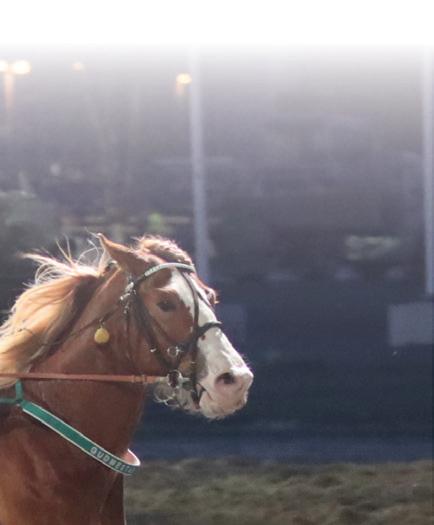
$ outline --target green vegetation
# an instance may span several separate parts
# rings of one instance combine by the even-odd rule
[[[340,464],[317,466],[301,466],[282,463],[257,462],[234,458],[208,460],[188,459],[179,462],[155,461],[145,463],[140,473],[128,481],[126,499],[129,525],[232,525],[381,525],[428,525],[434,523],[433,510],[433,469],[431,460],[404,464],[358,465],[350,464]]]

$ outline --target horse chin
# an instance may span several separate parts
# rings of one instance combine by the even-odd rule
[[[222,419],[236,411],[234,410],[229,412],[202,402],[198,406],[191,397],[188,402],[179,403],[173,407],[178,408],[191,415],[202,417],[211,420],[217,420]]]
[[[200,403],[200,411],[202,415],[208,419],[222,419],[233,414],[243,407],[247,401],[247,397],[241,401],[235,404],[220,403],[214,399],[208,392],[205,392],[202,397]]]
[[[204,417],[210,420],[217,420],[222,419],[229,415],[233,414],[239,407],[230,409],[219,407],[206,392],[202,396],[199,405],[194,401],[190,392],[184,391],[180,391],[176,396],[173,403],[168,404],[169,407],[176,410],[181,410],[191,415]]]
[[[169,400],[171,401],[164,403],[172,409],[181,410],[191,415],[202,416],[207,419],[214,420],[222,419],[234,413],[241,408],[242,408],[247,400],[247,395],[235,405],[226,403],[220,403],[211,396],[208,391],[204,390],[201,394],[199,404],[194,400],[190,391],[181,389]],[[166,388],[170,392],[170,387],[165,383],[161,383],[160,388],[160,394],[165,392]],[[157,402],[165,402],[157,396],[156,398]]]

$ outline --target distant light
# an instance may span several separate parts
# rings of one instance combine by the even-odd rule
[[[72,64],[72,69],[77,72],[81,72],[85,70],[85,65],[81,62],[77,61]]]
[[[177,75],[176,79],[176,83],[180,85],[187,85],[191,83],[192,82],[192,78],[190,74],[186,73],[181,73]]]
[[[25,60],[20,60],[13,62],[10,66],[10,70],[12,74],[19,75],[25,75],[30,73],[32,68],[30,62],[29,62]]]
[[[32,68],[30,63],[25,60],[18,60],[10,63],[5,60],[0,60],[0,73],[6,73],[14,75],[25,75],[30,73]]]

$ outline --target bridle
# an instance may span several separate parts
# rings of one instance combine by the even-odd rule
[[[136,278],[129,276],[129,282],[120,300],[122,302],[127,324],[129,323],[131,309],[136,318],[136,324],[147,339],[150,346],[150,352],[154,354],[162,366],[168,369],[164,394],[156,390],[155,397],[157,401],[169,405],[176,404],[177,395],[180,389],[189,391],[194,404],[198,408],[203,389],[198,391],[197,367],[198,341],[212,328],[222,328],[222,323],[218,321],[211,321],[199,326],[199,301],[203,300],[196,290],[188,274],[196,272],[194,266],[173,262],[171,263],[162,263],[152,267]],[[141,284],[148,278],[158,271],[172,268],[178,269],[188,286],[193,297],[193,323],[191,336],[187,340],[180,342],[174,341],[153,316],[140,297],[138,291]],[[179,369],[183,358],[190,354],[190,377],[185,377]],[[156,331],[171,345],[164,349],[160,348]]]
[[[54,346],[63,343],[71,337],[78,335],[96,324],[103,324],[122,307],[128,333],[131,315],[135,315],[137,327],[147,340],[150,347],[150,351],[168,371],[165,376],[158,376],[143,374],[81,374],[38,372],[0,372],[0,378],[8,378],[30,380],[61,380],[107,382],[146,384],[161,382],[165,383],[164,394],[155,392],[156,401],[169,405],[176,404],[177,394],[182,390],[189,391],[194,404],[198,408],[203,388],[198,393],[197,365],[198,341],[211,328],[222,328],[222,323],[218,321],[210,321],[199,327],[199,302],[202,298],[196,290],[188,274],[196,272],[194,266],[176,262],[165,262],[151,267],[137,277],[128,274],[128,282],[115,307],[101,317],[93,320],[77,331],[62,340],[49,343],[42,343],[42,345]],[[148,278],[160,270],[172,268],[179,269],[192,294],[193,302],[193,323],[191,336],[185,341],[177,342],[172,340],[169,335],[152,315],[141,299],[138,292],[140,285]],[[191,357],[190,366],[191,370],[189,377],[185,377],[179,369],[183,359],[188,353]],[[163,349],[159,347],[156,330],[171,344],[167,348]]]
[[[90,381],[145,384],[163,380],[170,392],[156,400],[169,405],[177,402],[178,395],[181,389],[188,390],[195,405],[199,408],[200,398],[204,390],[198,391],[197,365],[198,341],[210,328],[223,326],[216,320],[199,325],[199,302],[201,298],[187,273],[196,272],[194,267],[183,263],[167,262],[151,267],[138,277],[128,276],[128,283],[115,308],[106,313],[102,318],[95,319],[63,340],[50,343],[46,346],[52,346],[63,343],[70,337],[81,333],[97,323],[101,324],[117,312],[122,305],[128,333],[130,312],[133,311],[137,321],[139,330],[148,338],[148,342],[156,346],[150,346],[150,351],[156,355],[162,365],[167,366],[168,372],[166,376],[133,375],[83,374],[26,372],[16,373],[0,373],[0,378],[15,378],[15,397],[0,397],[0,404],[19,407],[24,412],[58,434],[88,455],[118,473],[126,475],[134,473],[140,466],[140,461],[129,449],[121,456],[116,456],[40,405],[25,399],[21,380],[55,380]],[[194,308],[192,334],[185,342],[174,342],[149,311],[139,296],[138,290],[141,283],[156,272],[167,268],[178,268],[187,283],[192,294]],[[189,377],[184,377],[179,369],[183,356],[191,353],[191,372]],[[155,327],[172,345],[162,351],[158,343]],[[175,358],[175,364],[170,360]]]

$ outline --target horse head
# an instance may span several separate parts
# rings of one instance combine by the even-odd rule
[[[46,523],[46,515],[54,523],[82,523],[85,515],[91,523],[123,523],[122,477],[113,477],[113,472],[130,475],[141,463],[128,448],[142,411],[145,384],[154,382],[156,399],[208,418],[221,418],[234,412],[245,404],[253,376],[247,365],[228,340],[214,312],[215,293],[199,279],[189,256],[170,241],[154,238],[139,239],[134,249],[112,242],[100,235],[105,252],[98,264],[87,266],[68,257],[65,262],[38,255],[31,256],[39,265],[35,283],[19,296],[7,320],[0,328],[0,389],[6,392],[0,399],[0,406],[6,406],[0,434],[0,523]],[[15,382],[15,395],[9,390]]]
[[[224,333],[221,323],[217,320],[214,308],[216,293],[200,280],[187,254],[179,249],[179,254],[169,256],[156,241],[141,240],[135,250],[113,242],[100,235],[101,243],[109,256],[126,276],[126,283],[121,300],[128,323],[128,345],[130,356],[138,373],[160,375],[164,377],[155,387],[156,399],[169,405],[179,407],[191,413],[199,413],[208,418],[221,418],[234,412],[245,405],[253,377],[252,373],[241,356],[234,348]]]

